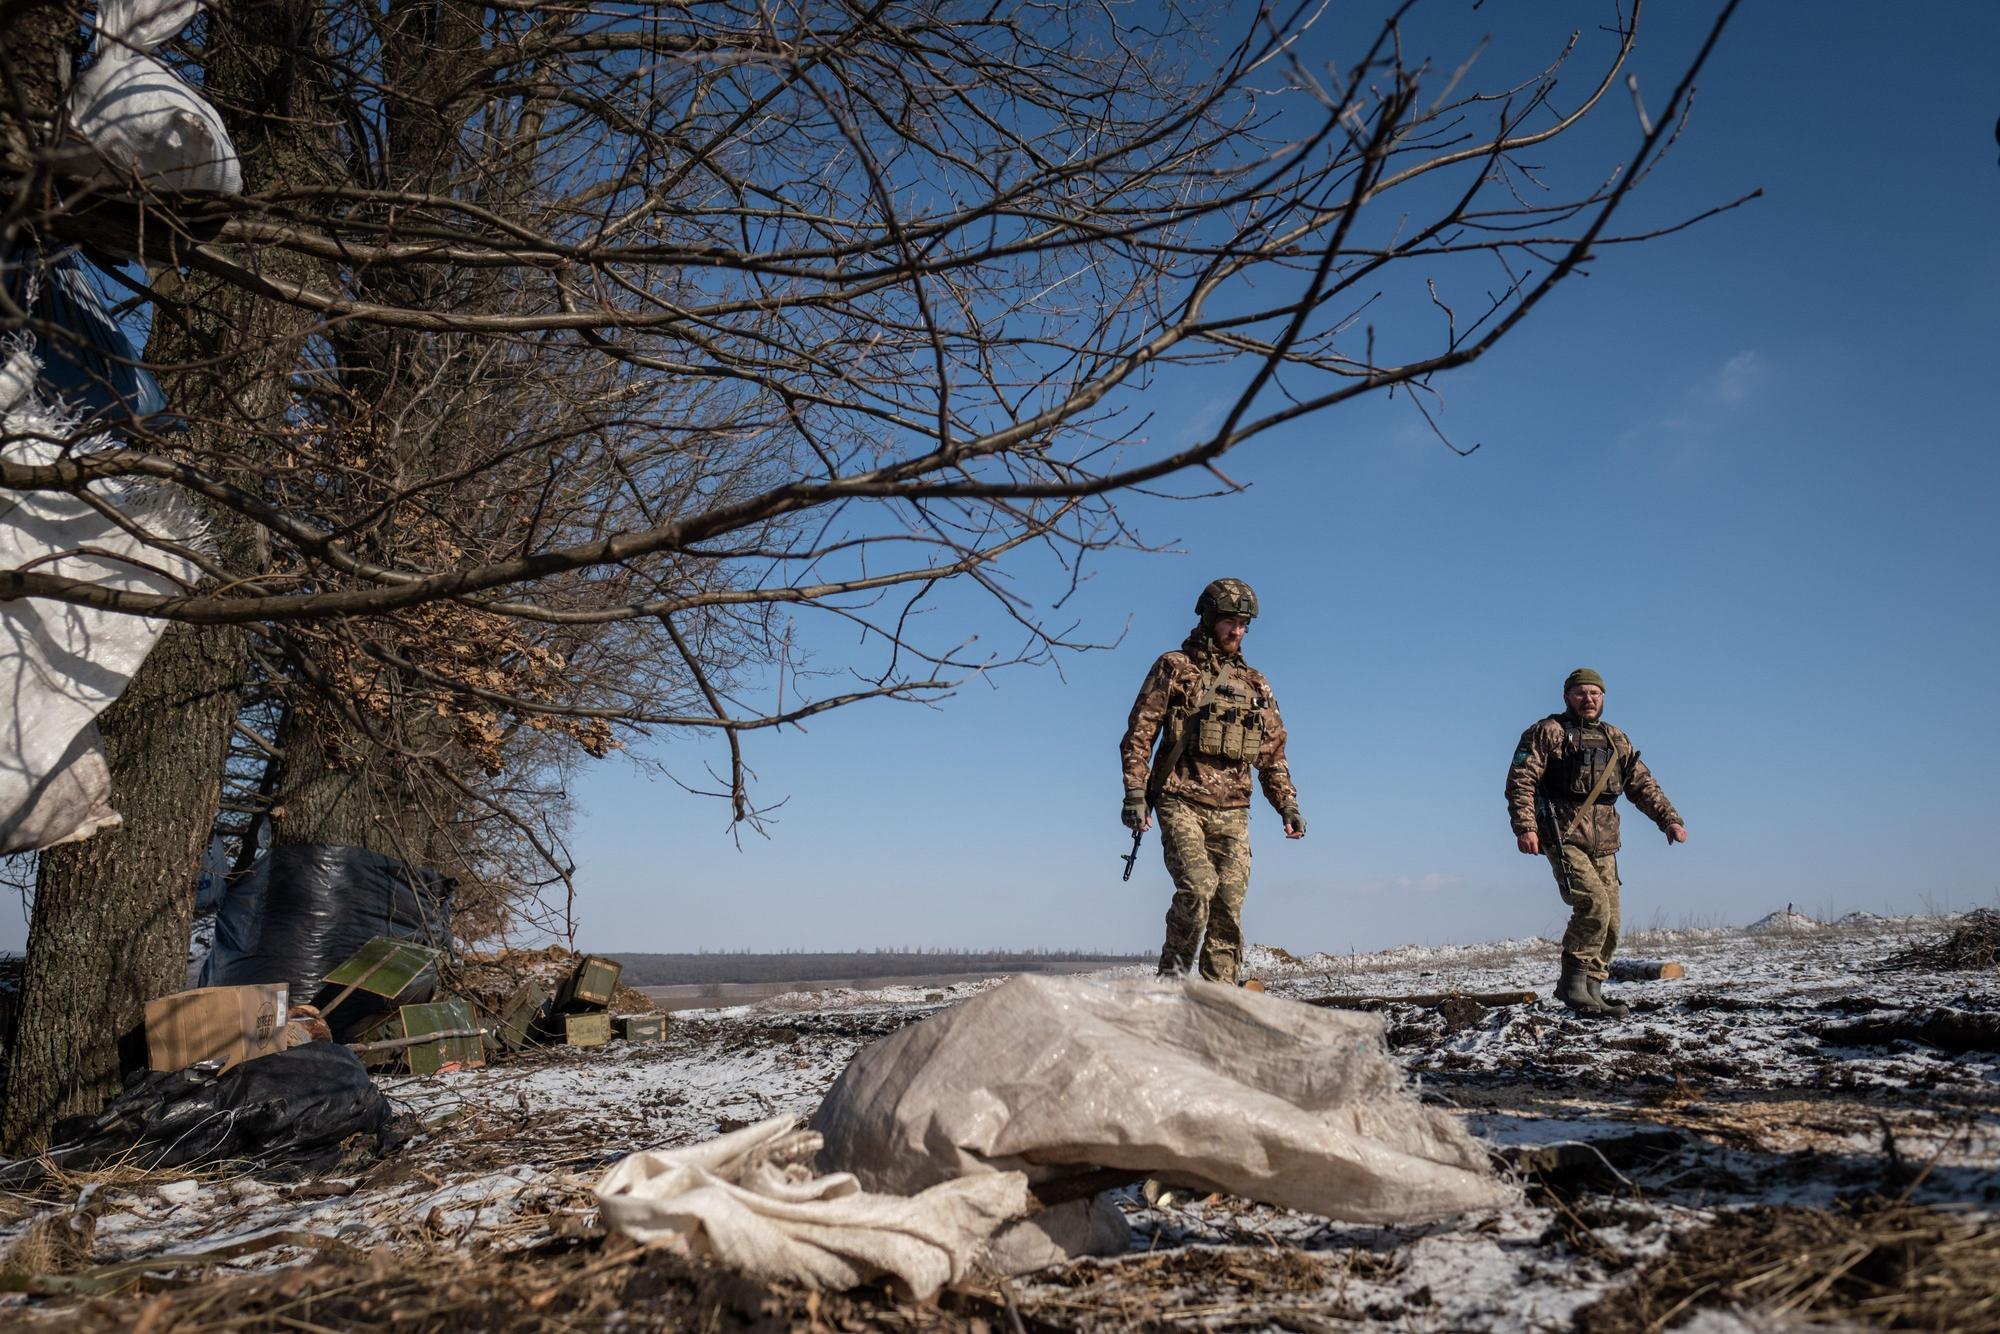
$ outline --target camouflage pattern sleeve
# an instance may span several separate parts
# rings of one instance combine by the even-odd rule
[[[1127,727],[1120,744],[1121,765],[1125,791],[1142,791],[1148,786],[1154,743],[1168,709],[1173,673],[1170,653],[1158,659],[1148,674],[1130,711]]]
[[[1624,779],[1624,792],[1628,799],[1663,832],[1683,822],[1677,811],[1636,751],[1629,751],[1628,771]]]
[[[1561,725],[1552,718],[1545,718],[1524,731],[1518,743],[1507,774],[1505,789],[1512,831],[1518,837],[1537,829],[1536,793],[1561,733]]]
[[[1288,735],[1267,680],[1259,675],[1266,704],[1260,721],[1263,741],[1255,760],[1262,791],[1272,806],[1282,814],[1298,807],[1298,795],[1290,777],[1286,751]]]

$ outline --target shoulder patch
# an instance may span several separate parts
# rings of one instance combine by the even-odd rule
[[[1512,763],[1514,767],[1520,767],[1526,764],[1530,752],[1524,746],[1515,753]]]

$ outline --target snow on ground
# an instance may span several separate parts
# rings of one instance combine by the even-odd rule
[[[1913,1202],[1995,1213],[2000,1196],[2000,973],[1880,971],[1886,959],[1941,923],[1853,916],[1829,926],[1779,915],[1785,929],[1661,931],[1636,935],[1621,954],[1681,962],[1683,979],[1610,985],[1634,1006],[1628,1020],[1588,1023],[1549,1003],[1556,948],[1544,939],[1309,957],[1253,946],[1246,969],[1277,995],[1381,1010],[1390,1044],[1430,1103],[1453,1110],[1518,1169],[1564,1184],[1499,1213],[1413,1228],[1358,1227],[1233,1199],[1182,1200],[1154,1209],[1131,1187],[1117,1196],[1134,1227],[1134,1252],[1015,1283],[1014,1296],[1042,1321],[1100,1325],[1143,1291],[1147,1319],[1198,1324],[1223,1289],[1273,1324],[1309,1310],[1417,1329],[1563,1328],[1716,1212],[1753,1204],[1823,1205],[1859,1194],[1906,1192]],[[595,1227],[589,1185],[630,1150],[685,1145],[778,1113],[806,1115],[861,1045],[997,984],[989,978],[934,988],[801,992],[738,1008],[675,1015],[667,1042],[539,1051],[488,1069],[381,1083],[421,1128],[404,1150],[354,1176],[281,1184],[219,1173],[185,1182],[90,1186],[99,1263],[205,1248],[283,1230],[334,1236],[361,1250],[419,1237],[427,1244],[515,1250]],[[1394,996],[1539,992],[1531,1004],[1404,1004]],[[285,1246],[241,1258],[229,1271],[300,1263],[308,1252]],[[1708,1334],[1761,1326],[1712,1309],[1698,1315]],[[0,1224],[0,1250],[26,1224]],[[77,1201],[40,1197],[38,1212]]]

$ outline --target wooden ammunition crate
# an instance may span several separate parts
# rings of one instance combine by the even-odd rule
[[[410,1046],[406,1051],[411,1073],[417,1075],[437,1073],[446,1064],[455,1064],[461,1068],[476,1068],[485,1066],[484,1043],[478,1033],[471,1003],[463,998],[451,998],[440,1001],[399,1007],[398,1013],[403,1037],[421,1037],[432,1033],[453,1032],[459,1035]]]
[[[666,1037],[667,1020],[664,1015],[628,1015],[616,1017],[613,1022],[614,1030],[619,1038],[629,1042],[646,1041],[661,1041]]]
[[[613,960],[597,956],[584,956],[564,980],[556,996],[553,1007],[556,1012],[565,1014],[579,1011],[600,1010],[609,1005],[623,966]]]
[[[510,1050],[520,1050],[531,1044],[537,1029],[548,1014],[550,996],[548,990],[532,979],[522,983],[503,1008],[496,1036],[500,1044]]]
[[[609,1042],[611,1035],[611,1020],[609,1015],[601,1011],[564,1015],[561,1019],[563,1041],[569,1045],[581,1047],[601,1046]]]

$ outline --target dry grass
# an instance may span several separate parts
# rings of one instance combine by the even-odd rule
[[[148,1334],[233,1334],[256,1330],[406,1331],[467,1329],[547,1332],[606,1328],[636,1331],[719,1331],[789,1329],[914,1331],[1048,1329],[1030,1316],[1022,1326],[1009,1326],[1010,1293],[982,1285],[961,1286],[928,1303],[898,1302],[878,1288],[833,1295],[758,1281],[724,1268],[595,1238],[553,1242],[531,1253],[503,1253],[426,1244],[416,1236],[362,1255],[331,1246],[319,1262],[255,1275],[218,1277],[196,1284],[155,1266],[116,1295],[44,1305],[36,1310],[54,1327],[88,1333],[142,1329]]]
[[[1894,954],[1877,966],[1876,971],[1903,971],[1907,970],[1948,971],[1990,969],[2000,964],[2000,910],[1980,909],[1969,913],[1947,933]]]
[[[1762,1206],[1721,1214],[1710,1225],[1679,1236],[1666,1256],[1645,1266],[1631,1285],[1578,1312],[1575,1328],[1583,1334],[1655,1334],[1700,1307],[1736,1308],[1765,1319],[1916,1330],[1969,1331],[2000,1329],[2000,1226],[1983,1217],[1954,1215],[1932,1208],[1876,1199],[1826,1210],[1789,1206]]]

